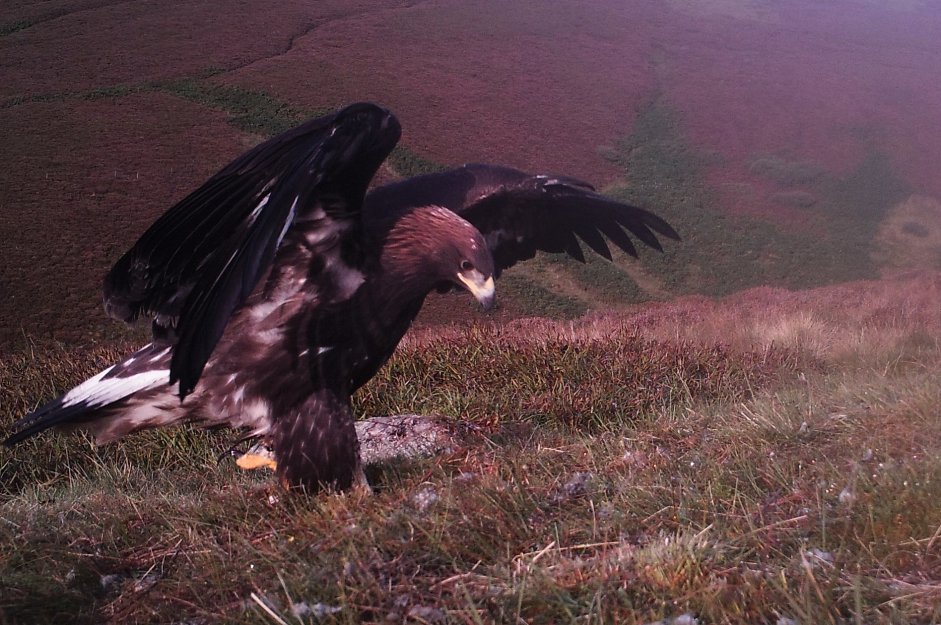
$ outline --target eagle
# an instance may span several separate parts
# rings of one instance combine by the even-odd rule
[[[648,211],[607,198],[582,181],[563,176],[533,175],[508,167],[472,164],[368,189],[373,177],[400,139],[401,127],[394,114],[372,103],[358,103],[300,125],[245,152],[164,213],[115,264],[104,279],[104,305],[108,315],[129,323],[142,318],[152,320],[152,342],[19,420],[5,444],[11,446],[49,428],[86,429],[102,444],[141,429],[187,421],[246,430],[273,450],[278,479],[289,488],[345,490],[363,478],[350,398],[390,357],[432,290],[465,289],[487,310],[495,303],[494,281],[503,270],[542,251],[566,253],[585,262],[579,240],[610,260],[608,241],[636,257],[630,233],[647,246],[663,251],[657,235],[680,240],[668,222]]]

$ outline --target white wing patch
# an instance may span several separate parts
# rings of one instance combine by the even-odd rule
[[[276,247],[280,247],[282,241],[288,230],[293,223],[296,212],[297,204],[299,200],[299,196],[296,196],[292,204],[288,215],[278,239]]]
[[[115,367],[111,367],[76,387],[64,395],[62,399],[64,406],[71,406],[80,403],[85,403],[91,406],[104,406],[118,401],[138,392],[155,388],[169,383],[169,369],[160,369],[147,371],[124,377],[114,377],[102,379]]]
[[[250,423],[260,428],[262,424],[266,424],[270,423],[270,405],[265,401],[261,399],[255,399],[243,403],[241,412],[242,422],[246,423]]]
[[[250,215],[250,221],[253,223],[258,216],[262,210],[267,204],[270,198],[270,193],[267,193],[262,199],[259,203],[252,211]]]
[[[122,371],[133,365],[151,347],[148,345],[125,360],[109,367],[75,387],[62,396],[62,406],[69,406],[84,403],[92,407],[104,406],[121,400],[138,392],[155,388],[169,383],[169,369],[162,368],[146,370],[128,375],[121,375]],[[147,360],[147,364],[153,364],[169,353],[170,347],[155,353]]]

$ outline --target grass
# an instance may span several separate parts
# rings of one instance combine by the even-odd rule
[[[631,185],[611,191],[614,196],[653,209],[670,222],[685,239],[682,245],[669,245],[663,255],[648,253],[641,258],[671,292],[721,296],[763,284],[803,288],[877,276],[877,269],[869,255],[878,225],[892,206],[905,197],[908,188],[892,170],[885,155],[873,147],[855,170],[842,177],[829,175],[813,163],[794,162],[775,155],[757,155],[749,164],[751,172],[778,184],[785,202],[813,208],[817,222],[812,231],[803,234],[789,231],[757,218],[723,213],[717,199],[702,180],[714,157],[695,151],[685,140],[680,119],[660,100],[655,98],[637,117],[632,133],[621,142],[614,157],[630,176]]]
[[[547,288],[540,283],[540,277],[535,270],[528,271],[511,269],[500,278],[500,297],[509,299],[522,316],[542,316],[558,319],[571,319],[579,316],[588,311],[585,303],[567,295],[561,294]],[[543,259],[539,255],[534,263]]]
[[[19,20],[0,25],[0,36],[7,35],[24,30],[32,26],[34,22],[27,20]]]
[[[425,330],[408,336],[397,354],[357,398],[357,410],[368,414],[417,410],[459,418],[469,426],[463,439],[445,455],[378,466],[370,474],[377,493],[288,497],[264,474],[245,475],[216,460],[233,435],[177,429],[97,449],[78,436],[48,436],[0,455],[0,614],[7,622],[376,622],[649,622],[687,614],[709,623],[777,622],[781,617],[802,623],[928,623],[940,620],[941,578],[941,421],[938,417],[941,320],[935,305],[941,278],[929,273],[896,283],[861,284],[804,293],[758,290],[713,305],[699,300],[653,306],[631,315],[597,315],[573,322],[520,321],[504,326]],[[87,375],[117,355],[103,347],[97,352],[26,350],[0,368],[3,422]]]
[[[261,92],[209,82],[203,77],[183,79],[156,84],[155,88],[208,107],[225,111],[229,116],[229,123],[243,131],[268,137],[279,134],[295,126],[306,118],[324,115],[330,111],[302,111],[275,99]]]

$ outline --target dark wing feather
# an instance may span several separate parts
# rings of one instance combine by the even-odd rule
[[[455,211],[478,228],[485,237],[495,260],[497,273],[519,262],[533,257],[537,251],[564,252],[581,261],[585,261],[578,238],[604,258],[612,258],[605,238],[630,255],[637,256],[637,251],[627,232],[650,247],[663,251],[657,235],[679,240],[679,235],[666,221],[649,211],[608,198],[596,192],[590,184],[569,177],[534,175],[510,168],[483,164],[473,164],[442,172],[418,177],[385,186],[370,192],[366,200],[367,210],[437,204]]]
[[[162,216],[115,266],[105,279],[105,307],[112,315],[129,322],[143,314],[155,317],[155,337],[159,327],[178,326],[170,375],[171,382],[179,380],[181,397],[191,391],[234,310],[244,302],[270,264],[285,234],[296,220],[304,220],[311,212],[322,210],[328,220],[350,222],[355,237],[364,193],[376,170],[400,137],[400,126],[390,113],[372,104],[355,104],[329,116],[313,120],[261,144],[231,163]]]

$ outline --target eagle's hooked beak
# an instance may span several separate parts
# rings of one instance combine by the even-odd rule
[[[489,311],[493,307],[495,300],[495,292],[494,281],[492,276],[485,279],[482,273],[477,270],[472,270],[467,276],[463,273],[458,273],[457,278],[480,303],[485,311]]]

